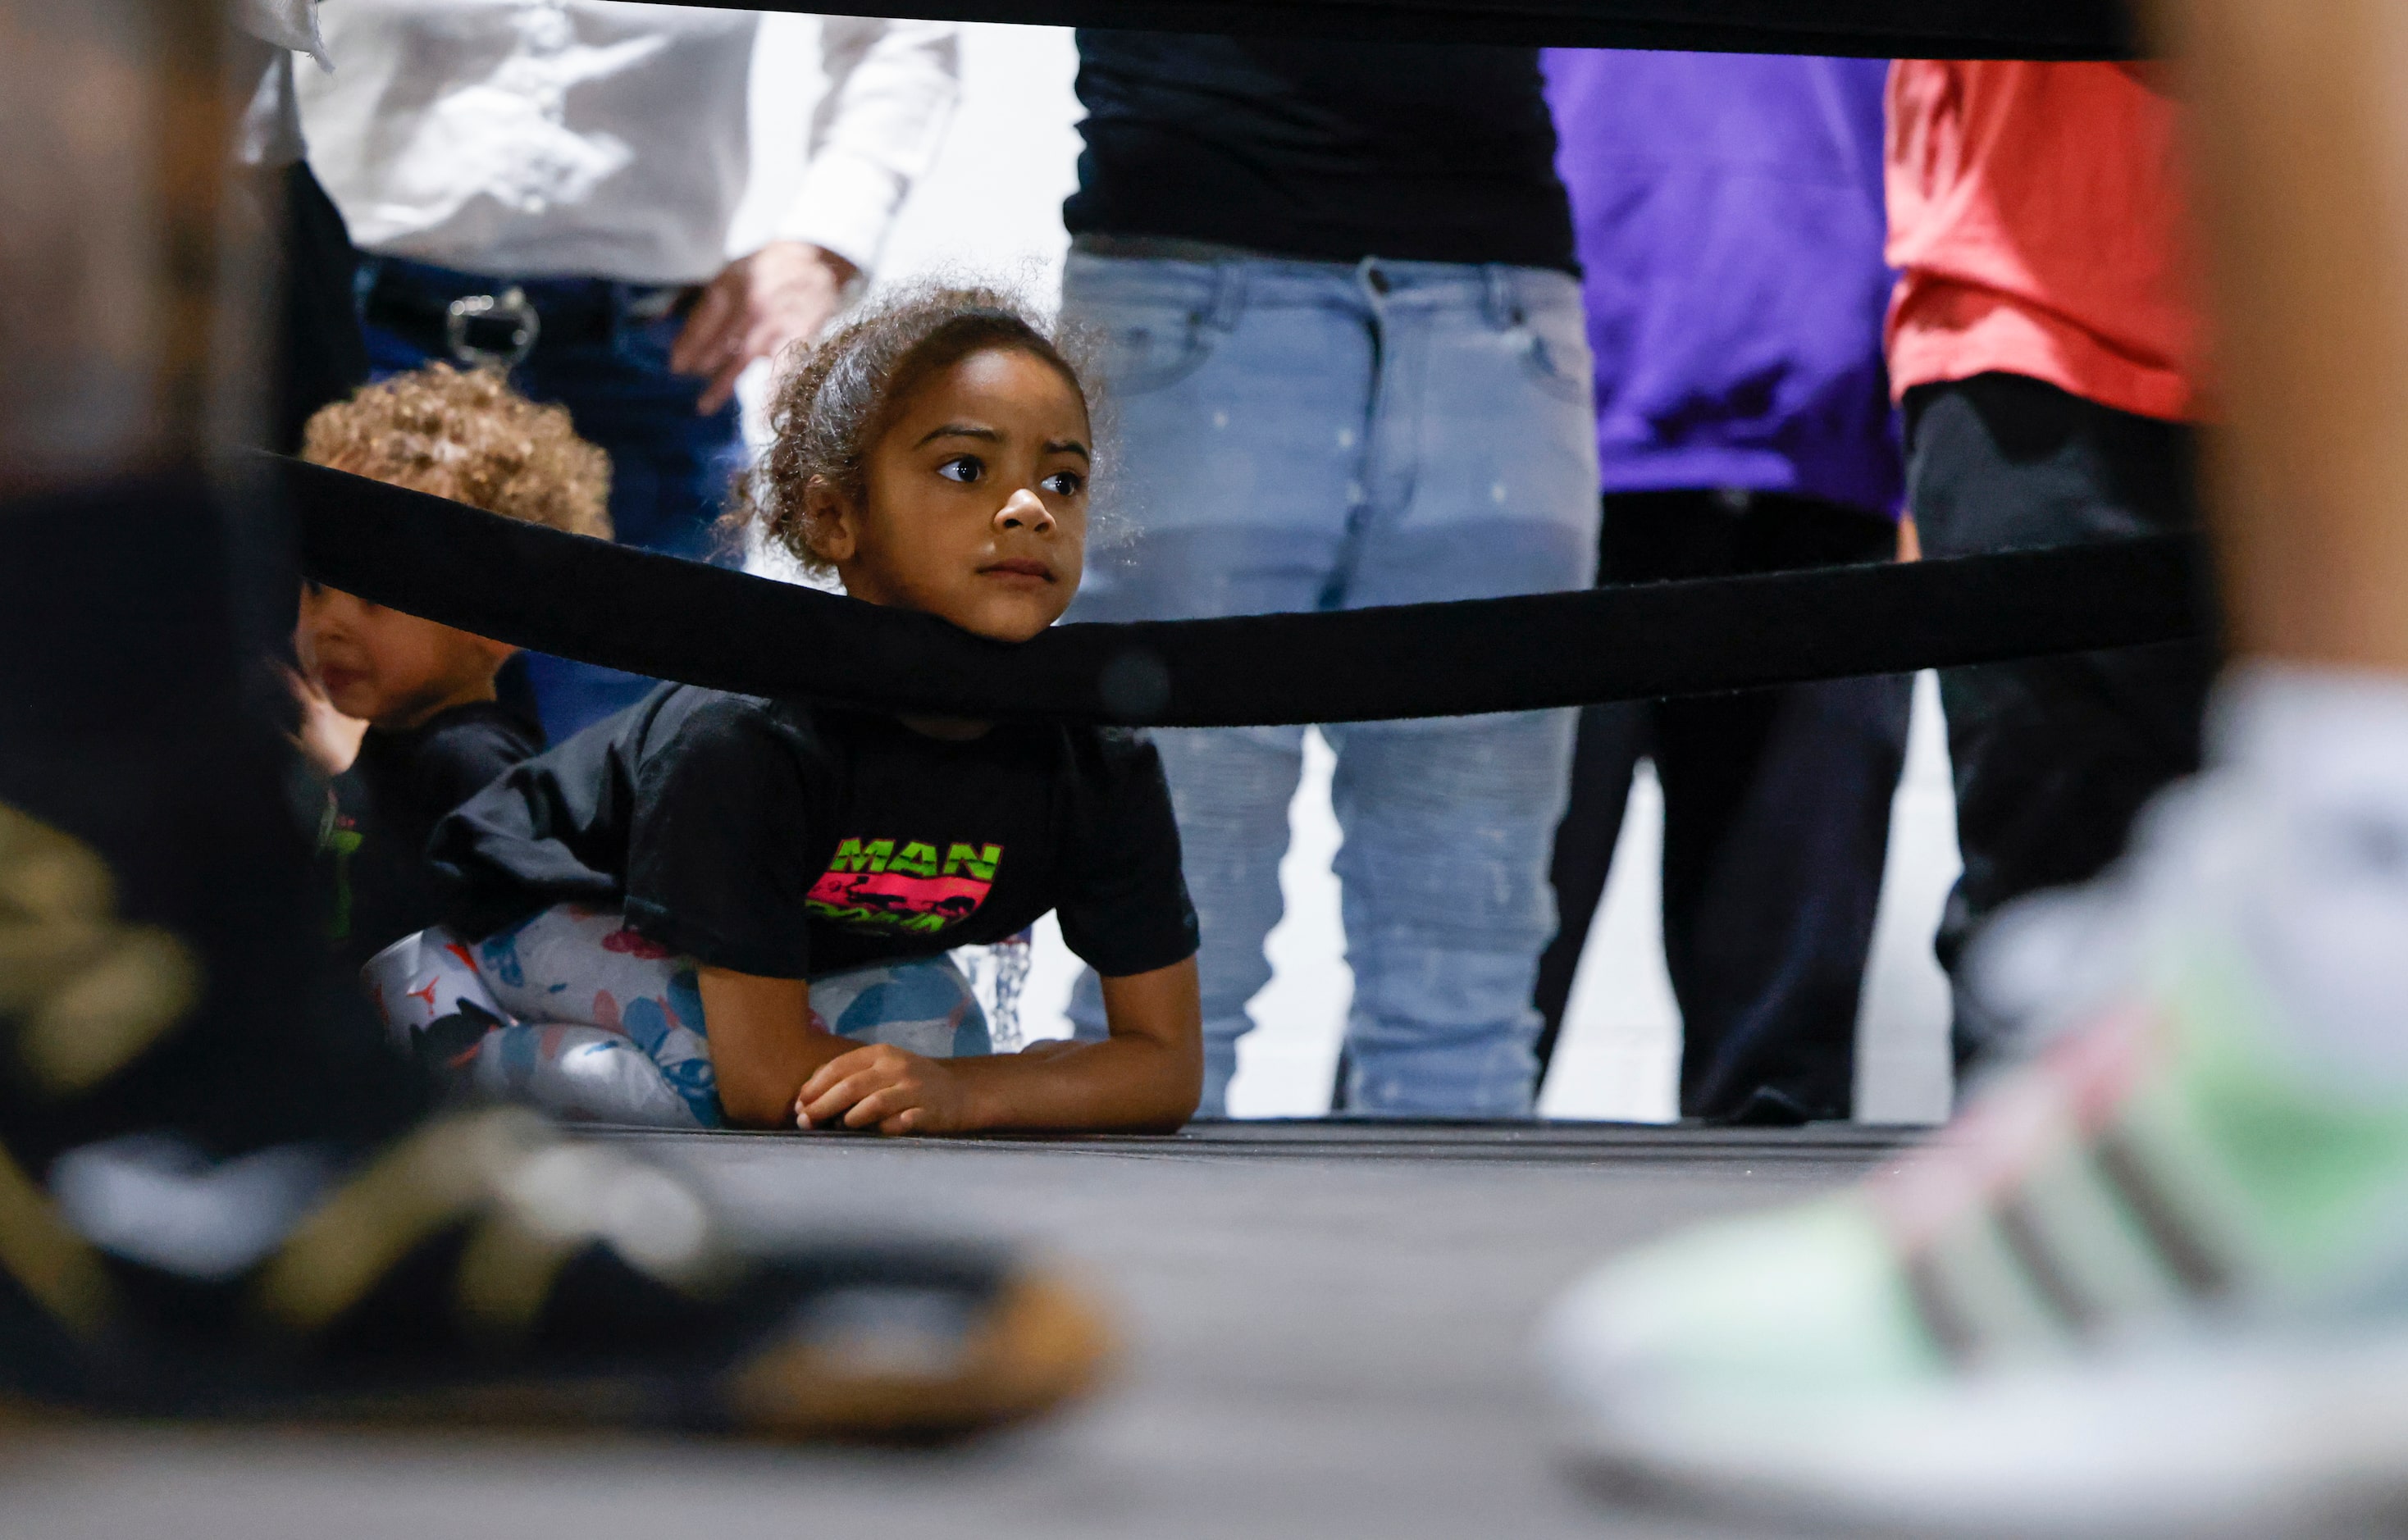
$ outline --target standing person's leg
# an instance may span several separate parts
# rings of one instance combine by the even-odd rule
[[[744,457],[739,406],[732,401],[710,415],[695,410],[706,379],[672,373],[667,357],[682,321],[673,314],[642,319],[620,313],[607,339],[538,349],[525,366],[532,395],[566,406],[578,433],[609,453],[612,474],[610,510],[616,542],[690,560],[731,562],[741,559],[715,525]],[[657,681],[621,671],[532,653],[526,666],[549,736],[555,741],[640,699]]]
[[[1664,917],[1667,962],[1684,1019],[1682,1114],[1727,1122],[1787,1124],[1851,1116],[1857,1015],[1886,858],[1892,798],[1903,763],[1912,678],[1885,677],[1831,681],[1726,698],[1665,703],[1657,759],[1666,794]]]
[[[1072,615],[1082,620],[1172,619],[1316,608],[1329,592],[1359,499],[1371,367],[1371,337],[1345,271],[1309,264],[1158,262],[1073,253],[1065,278],[1064,313],[1104,337],[1103,394],[1113,421],[1103,471],[1111,505],[1098,523],[1088,579]],[[1252,1028],[1245,1005],[1271,976],[1262,944],[1283,911],[1278,869],[1288,842],[1287,810],[1302,769],[1300,727],[1168,731],[1156,735],[1182,834],[1185,877],[1199,920],[1207,1078],[1197,1116],[1223,1116],[1239,1038]],[[1088,972],[1074,990],[1072,1019],[1082,1035],[1102,1033],[1101,995]]]
[[[1782,689],[1660,703],[1656,762],[1665,794],[1663,903],[1666,962],[1684,1024],[1680,1106],[1684,1115],[1721,1121],[1790,1123],[1848,1117],[1852,1105],[1856,1016],[1885,863],[1892,797],[1902,764],[1913,683],[1908,677],[1828,680]],[[1895,525],[1881,516],[1804,498],[1758,493],[1716,493],[1678,511],[1695,526],[1677,548],[1667,538],[1654,575],[1668,578],[1735,575],[1888,560],[1896,549]]]
[[[1420,721],[1342,724],[1325,728],[1338,757],[1331,799],[1344,837],[1335,865],[1343,888],[1342,910],[1354,989],[1347,1033],[1347,1111],[1369,1115],[1517,1117],[1530,1113],[1536,1090],[1538,1015],[1529,1004],[1539,956],[1556,927],[1546,875],[1551,835],[1562,818],[1576,715],[1552,711]]]
[[[1605,875],[1631,768],[1641,752],[1653,752],[1667,807],[1662,883],[1667,965],[1684,1018],[1682,1112],[1687,1116],[1751,1121],[1846,1117],[1851,1102],[1856,1013],[1885,860],[1890,801],[1902,760],[1911,680],[1840,680],[1734,696],[1586,708],[1574,761],[1572,806],[1556,838],[1554,884],[1562,925],[1541,962],[1537,1001],[1553,1040]],[[1808,499],[1716,490],[1608,494],[1599,541],[1599,582],[1657,581],[1887,559],[1896,529],[1885,518]],[[1612,823],[1598,834],[1599,813],[1610,802]]]
[[[1273,975],[1264,943],[1284,910],[1279,868],[1288,844],[1290,805],[1301,777],[1304,728],[1166,730],[1155,734],[1182,839],[1183,874],[1199,924],[1198,969],[1206,1062],[1205,1082],[1197,1117],[1226,1117],[1227,1088],[1237,1070],[1237,1041],[1254,1027],[1247,1005]],[[1105,1020],[1099,988],[1091,970],[1078,981],[1073,1015],[1082,1036],[1101,1037]]]
[[[369,378],[370,367],[353,298],[358,258],[341,216],[304,160],[284,168],[275,184],[286,238],[280,279],[282,298],[277,373],[269,405],[269,446],[280,453],[297,453],[308,417],[322,406],[344,399]]]
[[[1955,1047],[1962,1063],[2006,1027],[1987,1020],[1961,966],[1966,948],[1990,915],[2027,893],[2091,879],[2121,850],[2141,806],[2170,783],[2196,770],[2214,649],[2202,644],[2177,643],[1945,670],[1940,676],[1954,768],[1963,874],[1948,899],[1935,946],[1956,992]],[[2107,408],[2029,378],[1993,373],[1957,383],[1917,388],[1909,400],[1909,497],[1927,555],[1936,557],[2131,536],[2197,527],[2191,430]]]
[[[1566,810],[1555,835],[1548,876],[1557,916],[1555,934],[1540,957],[1533,998],[1543,1026],[1535,1048],[1543,1079],[1558,1045],[1580,964],[1606,890],[1639,763],[1648,755],[1654,712],[1647,702],[1617,702],[1580,709]]]
[[[2243,0],[2170,4],[2194,94],[2230,425],[2213,464],[2236,664],[2219,692],[2205,774],[2143,820],[2134,851],[2085,896],[2079,936],[2001,923],[1985,950],[2052,949],[2059,982],[2042,1054],[1987,1089],[1952,1135],[1878,1185],[1781,1215],[1705,1228],[1599,1271],[1558,1308],[1545,1351],[1604,1463],[1703,1490],[1927,1533],[2364,1533],[2408,1496],[2408,1423],[2398,1394],[2408,1341],[2398,1199],[2408,1167],[2408,235],[2388,194],[2408,178],[2397,120],[2408,85],[2400,13],[2377,2],[2276,8]]]
[[[1566,803],[1577,713],[1559,711],[1412,722],[1355,723],[1328,730],[1339,761],[1333,792],[1344,839],[1338,860],[1355,991],[1348,1034],[1350,1110],[1369,1114],[1526,1116],[1533,1103],[1540,1016],[1530,1004],[1540,954],[1556,932],[1548,861]],[[1598,504],[1589,360],[1577,284],[1561,273],[1370,262],[1358,278],[1383,348],[1365,486],[1366,513],[1342,599],[1349,607],[1585,587],[1593,576]]]
[[[1540,958],[1533,1001],[1543,1024],[1535,1048],[1542,1088],[1560,1035],[1582,957],[1609,879],[1638,763],[1648,752],[1654,715],[1650,702],[1617,702],[1580,709],[1566,811],[1555,835],[1549,878],[1557,915],[1557,931]],[[1609,493],[1602,501],[1598,583],[1635,580],[1617,574],[1613,558],[1615,498]]]

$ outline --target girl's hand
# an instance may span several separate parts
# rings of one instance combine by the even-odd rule
[[[801,1088],[796,1102],[796,1126],[801,1129],[840,1127],[875,1130],[884,1134],[960,1133],[973,1127],[968,1091],[962,1076],[948,1064],[890,1045],[869,1045],[849,1051],[823,1065]]]

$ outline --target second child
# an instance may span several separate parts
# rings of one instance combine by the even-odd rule
[[[497,701],[496,674],[516,649],[311,582],[303,588],[295,636],[305,753],[331,782],[321,858],[327,882],[327,924],[337,951],[354,969],[383,947],[440,919],[442,891],[425,855],[436,822],[506,770],[544,748],[540,727]],[[302,455],[310,462],[575,534],[608,538],[610,464],[601,450],[575,435],[565,409],[529,402],[494,371],[459,371],[439,363],[373,384],[311,416]]]

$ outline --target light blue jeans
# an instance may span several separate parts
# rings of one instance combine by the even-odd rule
[[[1108,505],[1075,619],[1141,620],[1345,608],[1587,588],[1593,577],[1598,508],[1590,362],[1578,284],[1555,271],[1369,260],[1354,265],[1265,260],[1166,261],[1072,253],[1065,278],[1065,315],[1103,343]],[[1348,1029],[1350,1110],[1388,1115],[1519,1116],[1531,1110],[1539,1020],[1530,1004],[1536,960],[1555,931],[1549,853],[1566,797],[1575,714],[1554,712],[1331,726],[1344,921],[1355,988]],[[1182,832],[1186,878],[1199,919],[1208,1078],[1199,1116],[1222,1116],[1250,999],[1271,977],[1262,944],[1283,911],[1278,874],[1301,764],[1301,727],[1166,731],[1157,735]],[[1089,975],[1074,992],[1072,1016],[1083,1036],[1101,1030],[1100,991]]]

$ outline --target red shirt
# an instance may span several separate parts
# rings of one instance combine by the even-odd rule
[[[1899,60],[1889,76],[1885,164],[1889,264],[1899,271],[1885,331],[1893,392],[1998,371],[2031,376],[2108,406],[2155,418],[2184,421],[2196,416],[2201,328],[2189,272],[2175,105],[2114,64]]]

